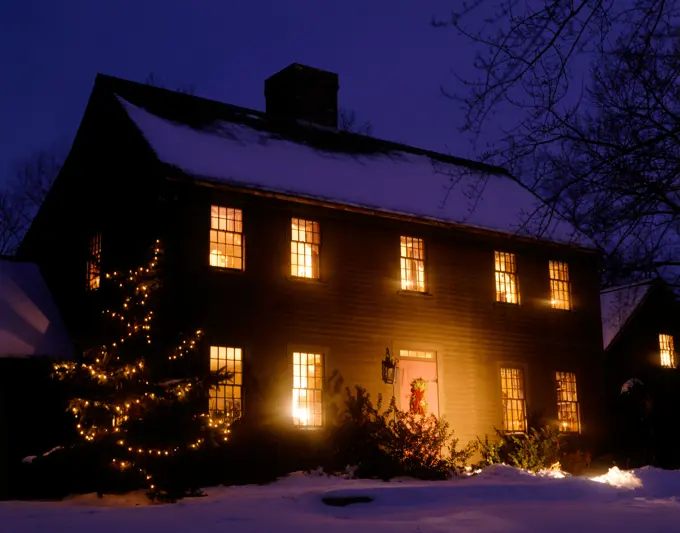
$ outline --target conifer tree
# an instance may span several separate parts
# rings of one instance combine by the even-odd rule
[[[224,445],[230,432],[228,419],[212,417],[207,411],[209,389],[230,378],[225,369],[203,375],[189,374],[185,365],[186,357],[197,350],[203,332],[199,329],[188,335],[179,334],[176,347],[168,351],[163,344],[168,340],[157,335],[158,307],[161,302],[163,250],[160,241],[156,241],[148,264],[126,272],[114,272],[103,275],[100,288],[102,300],[110,302],[110,306],[102,310],[104,321],[101,334],[105,342],[87,352],[83,362],[56,363],[55,376],[65,381],[73,396],[68,407],[74,416],[78,433],[90,449],[94,448],[101,463],[117,472],[130,483],[130,479],[145,483],[150,497],[175,499],[196,490],[179,465],[187,465],[206,449]]]

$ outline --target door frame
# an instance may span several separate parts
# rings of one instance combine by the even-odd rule
[[[442,405],[441,401],[442,397],[441,387],[439,359],[439,351],[431,347],[425,347],[421,344],[413,343],[400,343],[395,346],[394,354],[397,359],[401,360],[422,362],[434,364],[437,387],[437,399],[438,411],[436,415],[439,419],[442,411]],[[414,357],[401,357],[401,350],[416,351],[433,352],[433,358],[429,359]],[[397,382],[395,393],[396,398],[401,402],[401,385]],[[397,369],[397,375],[394,380],[397,381],[399,373],[399,366]],[[405,410],[403,406],[397,405],[400,409]]]

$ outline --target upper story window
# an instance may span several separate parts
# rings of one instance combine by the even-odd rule
[[[320,234],[318,222],[311,221],[298,218],[292,218],[291,229],[291,275],[297,277],[316,279],[320,277],[319,260]]]
[[[423,239],[411,237],[401,236],[401,289],[410,291],[425,292],[425,275],[424,246]]]
[[[212,205],[211,209],[210,252],[209,262],[211,266],[230,269],[243,270],[244,266],[244,256],[243,252],[244,244],[242,215],[242,211],[238,209]]]
[[[516,270],[516,259],[515,254],[496,251],[494,252],[495,264],[496,301],[514,304],[519,304],[519,297],[518,280]]]
[[[221,383],[212,387],[209,392],[209,410],[211,415],[218,418],[225,418],[232,421],[241,417],[243,404],[242,383],[242,348],[215,346],[210,346],[210,371],[215,374],[226,371],[228,378]]]
[[[549,261],[549,273],[550,281],[551,303],[552,307],[556,309],[571,310],[570,282],[568,264],[564,262],[554,261]]]
[[[570,372],[556,372],[556,378],[557,400],[559,429],[564,432],[580,432],[580,417],[575,374]]]
[[[659,334],[659,341],[661,364],[663,367],[672,368],[676,367],[675,355],[674,350],[674,339],[672,335],[664,334]]]
[[[501,368],[501,383],[503,407],[503,426],[505,431],[512,432],[525,432],[527,427],[525,397],[524,384],[524,371],[520,368]]]
[[[293,352],[293,384],[292,411],[293,425],[307,427],[319,427],[323,425],[323,386],[324,376],[323,353],[313,353]]]
[[[89,290],[95,290],[99,288],[101,283],[101,254],[102,248],[101,233],[97,232],[90,240],[89,244],[88,257],[86,271],[86,288]]]

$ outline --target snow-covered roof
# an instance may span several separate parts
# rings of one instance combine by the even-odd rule
[[[0,358],[13,357],[48,356],[64,359],[73,359],[75,355],[74,350],[51,294],[36,264],[4,259],[0,259]]]
[[[606,349],[620,332],[634,312],[641,304],[653,285],[652,281],[647,281],[639,283],[602,290],[600,297],[601,304],[603,339],[604,348]]]
[[[341,150],[336,146],[322,148],[300,139],[292,139],[268,129],[262,116],[245,115],[250,123],[215,118],[212,122],[198,126],[169,120],[131,103],[119,96],[119,101],[161,162],[168,164],[195,178],[358,207],[531,237],[536,237],[535,226],[526,220],[544,205],[533,193],[511,177],[500,172],[485,173],[481,164],[453,164],[454,158],[370,139],[374,146],[382,142],[383,150]],[[571,224],[558,217],[553,217],[539,236],[544,240],[590,247],[592,243],[576,232]]]

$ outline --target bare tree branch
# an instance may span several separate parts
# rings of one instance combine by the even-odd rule
[[[63,164],[64,158],[59,149],[40,151],[17,162],[14,167],[14,171],[0,191],[0,254],[7,255],[13,255],[16,251],[38,210],[43,202]]]
[[[434,20],[435,26],[452,26],[481,49],[474,63],[480,75],[459,81],[465,89],[461,102],[465,115],[462,129],[477,136],[500,129],[488,119],[501,110],[511,119],[482,158],[506,168],[546,200],[550,210],[557,210],[607,252],[607,284],[663,274],[670,282],[680,282],[680,195],[680,3],[676,0],[476,0],[445,20]],[[482,11],[490,16],[473,18]]]
[[[354,133],[367,136],[372,136],[373,128],[371,121],[366,121],[359,124],[355,110],[341,108],[338,114],[338,130]]]

